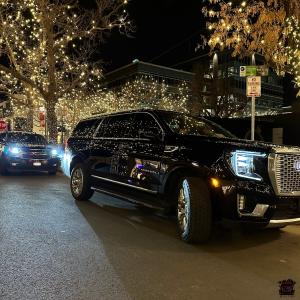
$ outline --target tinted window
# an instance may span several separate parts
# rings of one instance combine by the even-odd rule
[[[134,131],[133,124],[133,116],[130,114],[124,114],[126,115],[113,116],[105,118],[100,127],[98,132],[96,136],[99,137],[124,138],[131,138],[133,137],[132,132]]]
[[[5,139],[6,135],[6,133],[0,133],[0,143],[3,143]]]
[[[75,128],[73,132],[72,136],[77,137],[88,137],[92,136],[95,130],[97,125],[99,122],[99,120],[93,119],[94,120],[89,120],[81,121]]]
[[[9,133],[7,136],[7,142],[12,143],[24,144],[43,145],[47,144],[46,139],[41,135],[36,134],[20,133]]]
[[[136,113],[135,116],[135,121],[134,126],[135,132],[134,130],[135,137],[142,138],[144,137],[143,134],[144,133],[150,134],[154,136],[162,136],[162,131],[156,120],[150,114],[146,113]]]
[[[220,137],[224,137],[235,138],[231,133],[214,123],[207,120],[201,118],[197,118],[183,114],[179,114],[167,112],[160,112],[161,115],[165,121],[168,126],[174,133],[182,135],[196,135],[205,136]]]

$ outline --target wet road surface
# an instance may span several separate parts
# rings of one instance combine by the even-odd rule
[[[61,175],[54,177],[30,174],[0,177],[0,299],[73,299],[203,299],[280,299],[278,281],[291,278],[296,282],[296,290],[295,299],[300,299],[300,226],[291,226],[279,231],[265,230],[253,233],[245,233],[237,228],[217,227],[213,238],[208,244],[195,246],[185,244],[178,239],[174,221],[150,209],[142,209],[123,201],[99,194],[95,194],[91,201],[79,203],[74,201],[69,190],[69,179]]]

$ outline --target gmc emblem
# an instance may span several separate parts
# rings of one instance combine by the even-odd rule
[[[294,167],[297,172],[300,172],[300,160],[296,161],[295,160]]]

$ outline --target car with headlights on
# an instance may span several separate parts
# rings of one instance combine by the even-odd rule
[[[48,144],[45,138],[39,134],[27,132],[19,132],[4,132],[0,133],[0,171],[2,175],[6,175],[10,172],[17,171],[46,171],[50,175],[55,175],[60,165],[60,161],[57,149],[53,146]]]
[[[70,185],[73,197],[80,201],[89,199],[95,191],[111,195],[148,206],[175,212],[181,239],[187,242],[203,242],[210,237],[214,223],[221,220],[229,219],[254,227],[273,227],[277,228],[300,222],[300,148],[275,145],[267,143],[238,139],[230,133],[216,124],[203,118],[196,118],[189,115],[170,111],[152,110],[138,110],[97,116],[80,121],[67,143],[66,157],[71,175]]]

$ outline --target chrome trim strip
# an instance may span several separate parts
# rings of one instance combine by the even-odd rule
[[[274,220],[270,220],[271,225],[272,224],[276,224],[284,222],[285,223],[291,223],[300,222],[300,218],[295,218],[291,219],[286,219]]]
[[[102,180],[109,182],[115,183],[121,185],[143,191],[153,194],[157,194],[159,192],[151,190],[144,188],[136,186],[133,186],[133,185],[121,182],[106,178],[94,175],[91,175],[91,177]]]
[[[243,213],[238,209],[239,218],[240,217],[250,217],[263,218],[265,214],[269,208],[271,206],[264,204],[257,204],[253,211],[250,213]]]
[[[151,208],[157,209],[161,209],[161,207],[154,205],[152,205],[148,203],[141,201],[136,200],[132,198],[126,196],[126,197],[117,193],[110,192],[103,189],[92,187],[91,188],[91,189],[97,192],[103,193],[108,195],[111,196],[123,199],[124,200],[126,200],[134,204],[139,204]]]
[[[292,219],[288,219],[272,220],[272,218],[267,226],[268,227],[270,228],[275,227],[281,226],[292,225],[300,224],[300,218],[296,218]]]

